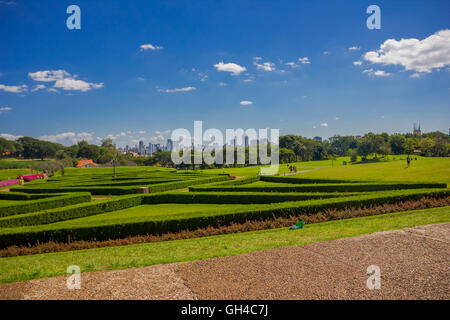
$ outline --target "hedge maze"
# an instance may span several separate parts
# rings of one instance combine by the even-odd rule
[[[157,235],[209,227],[217,227],[254,220],[267,220],[276,217],[288,217],[302,215],[312,215],[329,210],[369,207],[425,198],[445,198],[450,196],[447,184],[431,183],[409,183],[305,179],[294,177],[254,176],[233,180],[226,174],[182,173],[164,170],[141,171],[134,169],[119,174],[114,179],[110,173],[94,169],[91,174],[73,174],[30,183],[23,187],[12,188],[10,192],[0,192],[0,248],[16,245],[31,245],[50,241],[63,242],[82,240],[97,241],[149,234]],[[148,193],[137,193],[137,188],[148,187]]]

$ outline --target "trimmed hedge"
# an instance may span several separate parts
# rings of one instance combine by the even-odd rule
[[[359,192],[382,191],[394,190],[411,189],[436,188],[445,188],[448,186],[444,183],[364,183],[346,184],[342,183],[340,184],[313,184],[297,185],[275,186],[263,186],[253,187],[249,186],[233,187],[218,187],[212,186],[196,188],[190,188],[190,191],[215,192],[280,192],[278,193],[285,192]]]
[[[117,187],[113,186],[76,186],[67,187],[61,184],[55,185],[52,183],[48,185],[41,185],[37,188],[29,187],[15,188],[9,189],[12,191],[20,191],[28,193],[40,193],[44,192],[49,193],[74,192],[89,192],[93,195],[120,195],[135,194],[138,187],[142,187],[142,185],[126,186]],[[228,180],[229,176],[227,175],[216,175],[210,177],[187,180],[149,185],[148,187],[150,193],[161,192],[189,187],[190,185],[203,184]]]
[[[8,206],[0,207],[0,217],[5,217],[13,215],[19,215],[43,210],[68,206],[85,202],[91,202],[91,194],[85,192],[83,193],[76,193],[66,194],[58,196],[46,197],[42,199],[33,200],[29,200],[24,203]]]
[[[30,200],[31,198],[32,197],[28,194],[19,192],[0,192],[0,200]]]
[[[168,183],[162,184],[152,185],[148,187],[150,193],[161,192],[172,190],[185,188],[193,185],[202,184],[206,184],[214,182],[225,181],[229,179],[229,174],[226,174],[222,175],[214,176],[206,178],[201,178],[194,180],[187,180],[178,182]]]
[[[55,194],[30,194],[19,192],[0,192],[0,200],[29,200],[46,198],[55,196]]]
[[[368,181],[358,181],[342,180],[320,179],[313,179],[301,178],[286,176],[287,177],[273,176],[261,176],[260,179],[261,181],[272,182],[286,183],[295,184],[326,184],[349,183],[359,183],[370,182]]]
[[[179,203],[191,204],[195,203],[200,204],[264,204],[294,201],[298,201],[316,199],[334,198],[338,197],[349,196],[349,194],[340,193],[232,193],[223,193],[225,192],[217,193],[208,192],[202,193],[183,193],[167,193],[151,195],[144,195],[143,204]]]
[[[44,224],[79,218],[102,213],[120,210],[140,205],[142,204],[142,196],[136,195],[131,195],[129,196],[125,196],[117,199],[98,201],[87,204],[82,204],[45,211],[40,212],[36,212],[10,217],[0,219],[0,227],[8,228],[9,227],[26,226]]]
[[[260,176],[251,176],[249,177],[248,177],[240,179],[231,180],[223,182],[211,184],[211,186],[232,186],[243,185],[252,183],[256,182],[260,180]]]
[[[160,234],[170,232],[178,232],[184,230],[194,230],[210,226],[217,227],[234,223],[242,223],[249,220],[263,220],[279,216],[289,216],[303,214],[309,215],[329,209],[341,209],[366,206],[373,206],[410,200],[418,200],[425,196],[437,198],[450,196],[450,190],[441,191],[411,191],[401,194],[394,195],[389,193],[330,199],[314,200],[306,202],[291,202],[279,204],[272,208],[255,210],[247,210],[239,212],[226,212],[204,216],[197,216],[159,220],[134,222],[118,224],[100,225],[96,226],[53,229],[43,226],[20,229],[4,229],[0,235],[0,247],[4,248],[13,245],[31,245],[40,242],[46,242],[50,241],[65,242],[72,240],[107,240],[147,234]]]

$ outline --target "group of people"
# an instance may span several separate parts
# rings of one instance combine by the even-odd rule
[[[293,172],[297,172],[297,167],[296,166],[288,165],[290,164],[287,165],[291,173]]]
[[[410,164],[413,159],[413,158],[408,155],[407,160],[406,158],[407,162],[407,166],[409,169],[410,165]],[[415,160],[417,160],[417,157],[415,157]]]

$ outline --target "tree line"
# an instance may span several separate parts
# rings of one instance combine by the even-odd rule
[[[448,157],[450,152],[450,135],[437,131],[421,135],[407,134],[392,134],[384,133],[380,134],[368,133],[361,137],[336,135],[325,141],[319,141],[295,135],[289,135],[281,136],[279,141],[280,163],[331,159],[340,156],[350,156],[352,161],[356,161],[360,156],[362,161],[367,161],[370,157],[374,158],[380,156],[407,154],[418,154],[429,157]],[[7,158],[7,157],[27,159],[50,159],[65,160],[71,162],[75,165],[77,160],[84,159],[91,159],[98,164],[108,164],[115,158],[120,164],[129,164],[131,160],[138,165],[154,165],[173,166],[169,152],[159,152],[150,157],[133,157],[132,155],[119,153],[115,145],[111,139],[104,139],[100,145],[90,144],[86,141],[82,141],[70,146],[65,146],[61,144],[28,137],[22,137],[14,141],[0,138],[0,157]],[[202,163],[201,167],[222,167],[222,165],[208,165]],[[249,148],[246,147],[246,158],[248,159]]]

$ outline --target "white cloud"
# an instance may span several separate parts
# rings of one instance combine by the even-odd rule
[[[361,49],[362,48],[355,46],[350,47],[348,50],[351,51],[357,51]]]
[[[27,91],[27,85],[12,86],[8,86],[6,85],[0,84],[0,90],[2,90],[6,92],[16,93],[20,93],[26,91]]]
[[[245,106],[252,105],[253,103],[252,101],[244,100],[245,101],[241,101],[240,104],[241,106]]]
[[[356,66],[361,66],[362,65],[362,61],[361,61],[357,60],[359,61],[355,61],[352,63]]]
[[[323,53],[324,55],[328,55],[329,53],[329,51],[324,51]]]
[[[200,79],[201,82],[205,82],[208,78],[208,77],[209,76],[204,73],[199,73]]]
[[[192,91],[197,89],[195,87],[189,86],[190,87],[178,88],[172,89],[168,89],[162,90],[164,89],[158,89],[158,92],[172,93],[181,92],[187,92]]]
[[[259,57],[254,57],[253,59],[254,61],[258,61],[262,60],[262,57],[261,57],[257,56]]]
[[[84,140],[89,142],[93,140],[93,136],[91,133],[83,132],[78,133],[70,132],[63,132],[65,133],[61,133],[53,135],[47,135],[41,136],[37,139],[53,142],[64,143],[64,142],[69,143],[76,143],[80,141]]]
[[[28,73],[28,76],[35,81],[44,82],[51,82],[71,77],[70,73],[64,70],[46,70],[44,71],[39,71],[32,73]]]
[[[379,70],[367,69],[362,72],[365,73],[366,73],[371,76],[378,76],[385,77],[393,75],[391,73],[387,73],[383,70]]]
[[[413,38],[407,39],[402,39],[398,41],[394,39],[388,39],[381,45],[379,50],[368,52],[364,55],[364,59],[375,64],[392,65],[401,65],[407,70],[412,70],[419,72],[431,73],[433,69],[440,68],[450,65],[450,29],[439,31],[425,39],[421,40]]]
[[[0,1],[0,4],[8,6],[12,6],[18,4],[14,1]]]
[[[336,121],[340,120],[340,117],[336,117],[335,119]]]
[[[12,108],[10,107],[0,107],[0,114],[5,113],[12,110]]]
[[[219,86],[223,86],[221,87],[228,85],[224,82],[219,82]]]
[[[419,73],[415,73],[411,75],[410,78],[416,79],[421,77],[421,74]]]
[[[288,62],[284,64],[287,65],[291,67],[292,68],[298,68],[300,65],[294,62]]]
[[[305,58],[298,58],[298,61],[303,64],[310,64],[310,61],[308,57],[303,57]]]
[[[46,90],[49,92],[51,92],[58,93],[59,91],[54,88],[50,88]]]
[[[78,80],[70,78],[66,78],[61,80],[57,80],[54,85],[55,88],[60,88],[64,90],[73,90],[85,92],[94,89],[102,88],[104,84],[102,83],[90,83],[82,80]]]
[[[74,79],[78,76],[72,75],[68,72],[64,70],[45,70],[31,73],[32,72],[28,73],[28,76],[35,81],[42,82],[55,82],[53,88],[48,89],[49,92],[59,92],[55,88],[60,88],[67,91],[69,90],[80,91],[85,92],[94,89],[102,88],[105,85],[102,83],[92,83],[81,80]],[[36,91],[40,89],[44,89],[46,87],[43,85],[36,85],[32,91]]]
[[[16,136],[11,134],[3,133],[1,135],[0,133],[0,137],[5,139],[8,140],[16,140],[24,136]]]
[[[222,72],[229,72],[236,76],[243,72],[247,70],[246,68],[237,64],[233,63],[224,63],[223,61],[214,65],[217,71]]]
[[[144,81],[146,80],[142,77],[137,77],[136,80],[140,81]]]
[[[157,50],[161,50],[164,48],[161,46],[155,46],[151,44],[144,44],[140,46],[141,50],[145,50],[143,51],[150,50],[154,51]]]
[[[274,71],[275,69],[275,64],[271,62],[265,62],[262,64],[255,62],[254,63],[258,70],[269,71],[267,72]]]
[[[320,126],[323,127],[328,127],[328,123],[321,123]]]
[[[37,85],[35,85],[31,91],[32,92],[39,91],[37,90],[45,89],[46,87],[45,85],[39,84]]]
[[[255,80],[251,79],[246,79],[242,81],[248,83],[250,82],[253,82]]]

